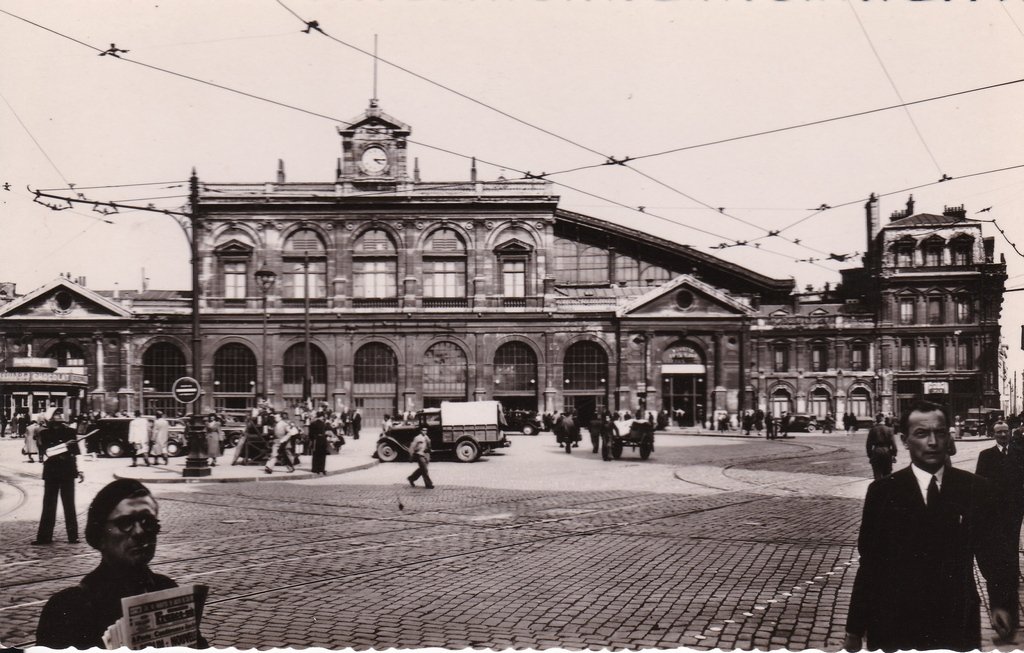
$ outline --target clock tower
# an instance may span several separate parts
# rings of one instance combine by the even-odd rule
[[[364,113],[353,120],[348,127],[337,129],[342,138],[342,157],[338,172],[338,181],[358,182],[363,181],[385,182],[407,180],[407,138],[412,131],[409,127],[382,112],[374,98]]]

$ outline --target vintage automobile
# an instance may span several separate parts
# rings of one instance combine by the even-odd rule
[[[542,424],[535,411],[519,410],[511,410],[504,413],[505,421],[505,430],[520,432],[525,435],[535,435],[542,430]]]
[[[89,431],[98,431],[88,437],[85,444],[85,451],[113,457],[118,457],[130,455],[131,449],[128,438],[128,426],[132,418],[124,417],[100,418],[89,426]],[[187,451],[185,435],[185,424],[181,419],[169,418],[170,427],[166,453],[170,456],[184,455]],[[153,419],[149,418],[151,427]]]
[[[817,431],[820,427],[818,420],[815,416],[803,414],[795,414],[790,416],[790,422],[788,428],[788,432],[803,432],[812,433]]]
[[[610,441],[611,454],[614,459],[621,459],[624,447],[628,446],[633,450],[639,449],[641,459],[646,460],[654,450],[654,426],[652,422],[645,420],[639,420],[630,419],[615,422]]]
[[[502,430],[502,416],[500,404],[496,401],[479,401],[475,402],[442,402],[441,407],[419,411],[413,423],[395,425],[388,432],[381,435],[377,443],[375,456],[382,462],[393,462],[400,458],[409,459],[412,441],[421,428],[426,428],[432,452],[453,452],[460,462],[472,462],[477,460],[486,452],[510,445]]]

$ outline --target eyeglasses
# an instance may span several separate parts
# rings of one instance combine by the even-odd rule
[[[109,521],[121,532],[128,533],[132,532],[136,524],[140,526],[143,532],[149,534],[155,534],[159,532],[161,528],[160,520],[151,514],[142,514],[126,515],[115,518]]]

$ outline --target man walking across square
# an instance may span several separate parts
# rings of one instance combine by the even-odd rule
[[[411,475],[407,479],[410,485],[415,487],[415,481],[422,476],[427,489],[433,489],[434,486],[429,476],[428,469],[430,454],[430,443],[426,428],[421,428],[413,440],[411,444],[410,452],[413,460],[418,466],[417,470]]]
[[[925,401],[915,401],[900,421],[900,436],[910,455],[912,465],[873,482],[868,488],[858,542],[860,557],[847,619],[844,648],[850,652],[862,649],[866,635],[866,648],[886,651],[947,649],[960,652],[981,648],[980,603],[973,572],[975,560],[987,583],[992,626],[1002,639],[1013,633],[1013,615],[1018,610],[1018,580],[1007,564],[1012,553],[1004,538],[990,536],[994,504],[988,480],[950,465],[949,419],[944,407]]]
[[[885,425],[883,416],[880,412],[876,417],[876,422],[869,431],[866,441],[866,452],[876,481],[892,473],[892,468],[897,456],[897,450],[892,427]]]

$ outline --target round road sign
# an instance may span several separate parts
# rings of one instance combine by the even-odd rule
[[[195,402],[199,397],[201,393],[201,388],[199,382],[193,378],[189,377],[180,377],[172,384],[172,394],[175,400],[181,403],[188,404]]]

